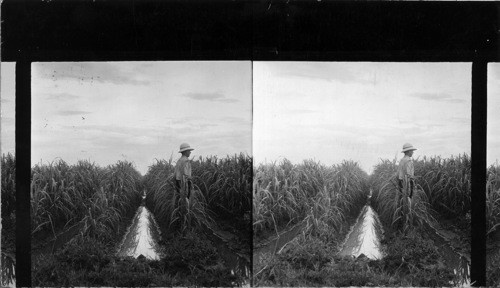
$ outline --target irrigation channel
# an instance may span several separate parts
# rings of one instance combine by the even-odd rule
[[[153,215],[145,206],[145,193],[144,191],[143,200],[126,232],[122,241],[118,248],[117,255],[123,257],[144,257],[148,259],[155,260],[161,259],[164,254],[163,250],[159,244],[161,237],[160,229]],[[222,257],[228,266],[232,269],[232,273],[242,276],[249,281],[250,277],[250,261],[249,256],[244,253],[236,251],[230,247],[231,242],[235,239],[234,235],[228,232],[220,230],[214,227],[204,227],[204,233],[213,243],[217,248]]]
[[[363,255],[372,260],[378,260],[384,258],[384,248],[380,242],[384,234],[382,225],[376,212],[372,208],[370,203],[372,192],[370,189],[370,193],[367,203],[362,209],[355,223],[352,225],[339,253],[339,255],[349,257],[359,257]],[[453,268],[455,274],[460,280],[462,286],[470,286],[470,258],[455,251],[450,245],[443,234],[434,226],[426,222],[425,226],[428,233],[440,251],[448,266]],[[255,248],[253,258],[254,263],[258,263],[260,257],[265,253],[279,254],[287,244],[291,242],[303,229],[306,225],[304,220],[291,228],[278,234],[278,235],[265,243]],[[258,274],[262,271],[255,271]]]
[[[350,256],[357,257],[364,255],[372,260],[383,259],[383,250],[380,241],[380,237],[383,233],[381,224],[377,214],[370,205],[365,205],[362,209],[360,214],[356,222],[352,227],[346,239],[342,249],[338,254],[342,256]]]
[[[153,216],[150,212],[144,205],[145,195],[143,195],[143,204],[138,209],[118,249],[117,255],[124,257],[128,256],[136,258],[140,257],[144,257],[151,260],[159,260],[162,254],[161,249],[158,243],[161,238],[160,230]]]

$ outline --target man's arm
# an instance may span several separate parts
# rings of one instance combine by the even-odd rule
[[[406,173],[403,173],[404,165],[404,160],[403,158],[400,162],[400,163],[397,170],[397,176],[398,188],[401,193],[402,193],[403,188],[404,184],[403,186],[404,174]]]
[[[407,172],[406,172],[408,176],[410,185],[410,192],[409,196],[411,199],[414,189],[415,185],[414,168],[413,161],[409,161],[407,164]]]
[[[177,163],[174,169],[174,183],[175,189],[177,193],[180,193],[181,187],[181,180],[179,168],[179,163]]]
[[[191,197],[190,196],[190,193],[192,189],[192,180],[191,169],[191,165],[189,161],[188,160],[185,164],[183,173],[187,183],[188,187],[188,191],[187,198]]]

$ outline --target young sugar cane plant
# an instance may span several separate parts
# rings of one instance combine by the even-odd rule
[[[14,155],[9,153],[7,154],[3,154],[1,158],[1,224],[2,229],[1,234],[1,271],[1,285],[6,286],[13,281],[14,277],[15,261],[15,226],[16,220],[15,215],[16,197],[15,192],[16,159]]]
[[[208,207],[206,198],[197,185],[194,185],[188,200],[186,189],[181,189],[181,193],[177,195],[174,183],[174,167],[172,164],[172,158],[169,161],[159,160],[149,168],[148,172],[144,179],[144,184],[147,190],[146,205],[152,212],[155,216],[161,228],[165,231],[179,230],[183,233],[186,231],[212,225],[213,222],[211,212]]]
[[[492,165],[488,170],[487,180],[486,203],[487,227],[487,233],[488,235],[496,231],[500,230],[500,166],[496,166]]]
[[[486,196],[486,209],[487,231],[487,252],[486,263],[487,285],[493,287],[500,287],[500,248],[498,244],[498,238],[500,234],[500,167],[498,163],[489,167],[487,171]]]
[[[16,160],[14,155],[8,153],[7,155],[3,154],[1,158],[1,203],[2,207],[1,212],[2,220],[2,227],[3,231],[11,229],[15,229],[15,213],[16,199],[15,192]]]
[[[241,219],[250,214],[251,204],[252,167],[252,158],[242,153],[241,154],[219,159],[214,156],[204,158],[200,158],[192,162],[193,180],[194,184],[199,187],[207,202],[208,208],[216,214],[214,216],[223,219],[232,218]]]
[[[357,163],[350,161],[343,161],[342,163],[331,167],[318,169],[319,171],[323,170],[323,174],[321,178],[324,179],[323,186],[312,199],[312,203],[310,211],[306,218],[308,224],[306,231],[314,233],[318,236],[329,235],[328,230],[341,231],[346,228],[346,223],[349,218],[356,217],[359,213],[362,207],[366,204],[369,188],[366,184],[368,175],[361,169]],[[322,186],[314,188],[317,189]]]
[[[300,164],[295,165],[285,158],[280,164],[273,163],[259,165],[255,172],[253,199],[253,224],[254,234],[257,238],[267,231],[277,231],[287,226],[303,221],[307,221],[307,231],[320,234],[325,229],[341,229],[349,216],[358,214],[362,206],[366,203],[369,188],[366,184],[367,175],[355,162],[345,161],[341,164],[329,167],[311,160],[307,160]]]
[[[415,188],[411,199],[408,197],[410,193],[408,187],[403,187],[402,192],[400,192],[397,181],[397,169],[396,160],[391,161],[387,160],[384,160],[375,167],[371,181],[373,187],[372,206],[378,213],[380,218],[387,226],[395,228],[402,228],[406,230],[413,226],[423,226],[425,222],[430,223],[436,222],[432,215],[432,211],[426,194],[418,183]]]
[[[415,174],[417,177],[417,182],[425,192],[431,206],[435,211],[439,211],[441,216],[448,219],[463,218],[468,214],[470,215],[471,189],[471,162],[470,157],[466,154],[456,156],[452,156],[448,158],[436,157],[424,157],[415,161]]]
[[[116,164],[103,168],[87,161],[80,161],[75,165],[69,165],[61,159],[46,165],[37,165],[32,169],[31,198],[32,234],[41,236],[49,234],[55,237],[57,232],[62,230],[71,225],[78,223],[82,224],[81,234],[107,242],[114,242],[118,231],[119,224],[123,217],[134,213],[140,203],[140,183],[141,177],[131,163],[121,161]]]

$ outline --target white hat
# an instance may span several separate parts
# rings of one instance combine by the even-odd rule
[[[192,149],[188,143],[183,143],[180,145],[180,149],[179,153],[181,153],[185,151],[191,151],[195,149],[193,147]]]
[[[405,143],[403,146],[402,154],[403,153],[407,151],[410,151],[417,150],[417,149],[413,147],[413,145],[409,143]]]

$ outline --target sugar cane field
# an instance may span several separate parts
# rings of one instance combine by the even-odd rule
[[[371,175],[366,174],[356,163],[348,161],[329,167],[313,161],[294,164],[286,160],[256,167],[253,180],[253,255],[250,254],[250,177],[251,158],[241,155],[225,159],[205,158],[193,162],[193,170],[201,172],[194,178],[198,191],[176,209],[183,209],[185,217],[175,217],[175,208],[162,206],[173,202],[161,202],[161,198],[172,197],[170,180],[173,167],[171,161],[161,160],[151,166],[148,174],[141,178],[131,163],[120,162],[105,168],[83,161],[71,166],[62,161],[34,167],[32,173],[32,230],[33,284],[41,286],[68,285],[103,285],[132,286],[174,285],[233,286],[248,283],[253,256],[253,286],[443,286],[467,285],[470,260],[470,158],[466,154],[448,158],[430,157],[416,160],[417,189],[411,201],[399,194],[393,178],[396,167],[395,161],[384,160],[377,165]],[[15,276],[15,156],[8,154],[2,157],[2,285],[9,285]],[[500,248],[497,243],[500,231],[500,168],[493,165],[487,169],[487,286],[500,286]],[[140,238],[124,245],[132,235],[146,218],[153,254],[138,251]],[[240,188],[248,194],[235,193]]]
[[[414,162],[416,183],[411,199],[407,197],[409,192],[405,187],[401,193],[396,182],[397,160],[380,160],[370,176],[354,161],[345,161],[336,165],[328,166],[312,160],[306,160],[301,163],[293,163],[285,158],[278,162],[256,165],[254,169],[253,190],[253,286],[469,286],[470,244],[470,176],[471,162],[468,154],[446,157],[417,157]],[[490,230],[499,221],[498,216],[500,209],[498,198],[488,198]],[[497,270],[490,265],[488,272],[492,281]],[[498,175],[498,170],[490,169],[490,174]],[[498,195],[498,182],[494,182],[496,186],[494,195]],[[498,261],[498,255],[491,261]]]
[[[142,176],[130,162],[122,161],[103,167],[85,160],[71,165],[60,159],[51,163],[35,165],[32,169],[31,182],[32,285],[37,286],[235,286],[248,285],[250,278],[251,212],[252,158],[241,154],[219,159],[214,156],[192,160],[193,178],[193,187],[190,197],[183,190],[177,201],[173,201],[175,191],[172,180],[174,168],[172,160],[158,160],[150,166],[146,175]],[[2,285],[12,285],[15,275],[15,157],[9,154],[2,156]]]

